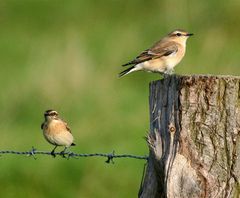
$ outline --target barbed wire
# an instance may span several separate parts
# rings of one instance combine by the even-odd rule
[[[105,157],[107,158],[106,163],[110,163],[110,162],[114,163],[113,159],[116,158],[131,158],[135,159],[148,160],[148,156],[140,156],[129,154],[120,154],[116,155],[114,150],[112,153],[94,153],[86,154],[82,153],[66,152],[54,152],[54,157],[57,156],[57,155],[67,159],[71,158],[86,157]],[[4,150],[0,150],[0,156],[6,154],[10,154],[23,155],[32,156],[35,160],[36,158],[37,160],[36,155],[49,155],[53,156],[53,154],[51,152],[47,151],[38,151],[36,148],[32,147],[32,149],[28,151],[22,151]]]

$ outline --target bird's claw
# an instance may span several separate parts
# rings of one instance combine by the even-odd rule
[[[60,154],[63,158],[66,158],[65,153],[65,151],[61,151]]]
[[[56,155],[54,151],[51,151],[51,154],[55,159]]]

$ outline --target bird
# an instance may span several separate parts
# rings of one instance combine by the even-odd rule
[[[41,124],[41,129],[43,130],[43,134],[45,138],[50,144],[55,145],[55,146],[51,152],[51,154],[54,158],[56,156],[54,152],[55,152],[55,149],[59,146],[63,146],[65,147],[63,151],[60,154],[64,157],[65,157],[64,154],[67,148],[68,148],[71,146],[75,146],[75,143],[73,143],[74,139],[70,129],[68,126],[69,125],[60,118],[59,117],[58,112],[54,110],[46,110],[44,114],[45,121]]]
[[[129,68],[119,73],[119,77],[125,76],[126,75],[135,71],[142,71],[140,70],[151,72],[163,74],[172,74],[174,70],[174,67],[181,61],[185,54],[186,48],[186,42],[189,37],[193,35],[194,34],[183,30],[178,29],[171,32],[166,36],[160,40],[156,42],[153,46],[146,50],[145,50],[133,60],[127,63],[122,65],[123,66],[130,66]]]

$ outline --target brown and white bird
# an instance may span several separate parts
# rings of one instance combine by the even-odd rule
[[[189,33],[183,30],[176,30],[171,32],[166,36],[159,41],[155,43],[152,47],[144,51],[138,56],[133,60],[123,65],[124,66],[132,65],[129,68],[123,71],[119,74],[119,78],[135,71],[139,71],[144,70],[150,72],[155,72],[163,74],[170,74],[174,71],[174,67],[181,61],[185,54],[186,48],[186,42],[189,37],[193,35],[192,33]]]
[[[63,151],[61,153],[63,156],[64,158],[64,153],[67,148],[71,146],[72,146],[76,145],[73,143],[74,139],[70,129],[67,124],[67,123],[58,117],[58,112],[54,110],[48,110],[44,112],[45,121],[42,123],[41,128],[43,130],[43,134],[46,140],[51,144],[55,145],[54,149],[51,152],[51,153],[55,158],[55,152],[54,154],[55,149],[59,146],[63,146],[65,147]]]

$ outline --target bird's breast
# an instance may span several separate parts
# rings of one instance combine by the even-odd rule
[[[43,131],[43,133],[45,138],[49,143],[60,146],[70,146],[73,142],[73,137],[71,133],[67,130],[65,123],[59,120],[53,120],[46,124]]]
[[[183,50],[179,49],[177,52],[166,57],[164,57],[166,66],[168,69],[172,69],[181,61],[184,56],[185,52],[185,50]]]
[[[64,131],[66,131],[66,127],[65,124],[60,121],[56,120],[52,120],[47,126],[45,129],[45,132],[50,135],[51,134],[55,134],[55,135],[60,133]]]

